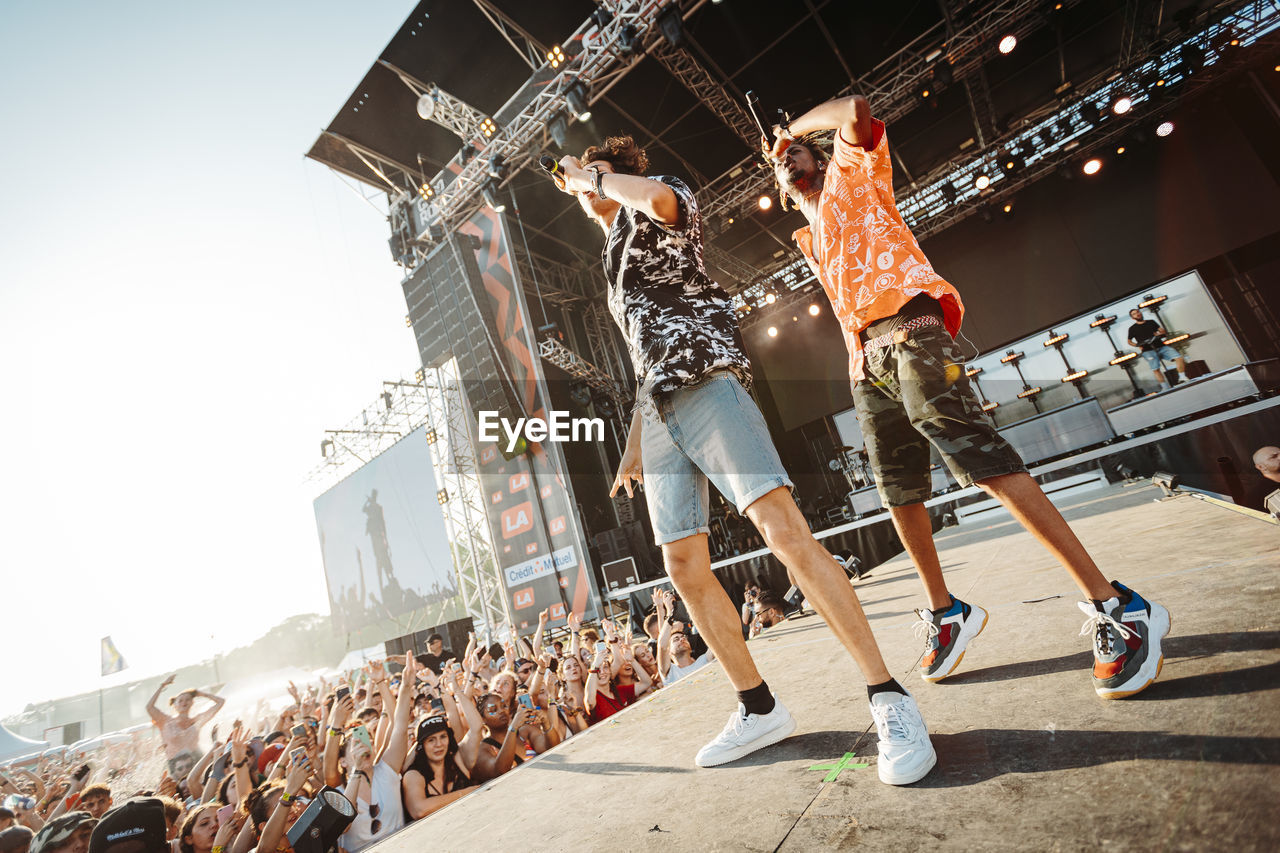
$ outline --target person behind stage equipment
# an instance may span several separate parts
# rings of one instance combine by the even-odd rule
[[[645,483],[651,518],[667,571],[695,623],[738,692],[740,704],[720,733],[698,752],[695,762],[704,767],[733,761],[792,734],[797,723],[764,682],[743,640],[739,613],[711,571],[708,538],[708,481],[754,524],[856,662],[867,683],[880,737],[879,778],[888,784],[908,784],[925,776],[937,760],[915,700],[890,676],[856,596],[838,565],[814,538],[790,492],[792,484],[778,457],[759,409],[749,394],[751,370],[732,304],[724,290],[710,278],[703,263],[701,218],[695,198],[683,180],[670,176],[645,177],[648,159],[631,137],[613,137],[587,149],[582,158],[563,157],[556,182],[603,231],[608,307],[625,336],[638,380],[637,406],[612,491],[633,494],[632,482]]]
[[[1129,345],[1138,349],[1162,386],[1168,384],[1168,378],[1162,370],[1162,362],[1174,362],[1181,382],[1186,379],[1186,360],[1173,347],[1163,343],[1163,337],[1169,333],[1155,320],[1144,320],[1141,309],[1135,308],[1128,313],[1134,324],[1129,327],[1127,337]]]
[[[986,626],[987,612],[950,595],[943,577],[924,500],[930,496],[929,443],[933,443],[961,486],[975,485],[1001,502],[1064,566],[1088,601],[1079,603],[1094,639],[1093,685],[1099,697],[1120,698],[1140,692],[1156,680],[1162,661],[1161,641],[1170,628],[1168,610],[1118,583],[1108,583],[1069,526],[1028,473],[1018,453],[1000,436],[966,378],[962,355],[954,340],[965,312],[957,290],[934,270],[895,206],[889,145],[883,123],[872,117],[866,99],[856,95],[821,104],[785,127],[775,126],[773,143],[763,139],[786,205],[790,199],[810,223],[793,236],[822,284],[840,323],[849,352],[853,397],[879,493],[922,580],[929,608],[917,611],[927,644],[920,671],[925,681],[936,682],[955,672],[968,642]],[[807,135],[836,130],[831,157]]]

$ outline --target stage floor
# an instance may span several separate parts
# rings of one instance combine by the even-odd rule
[[[983,635],[973,642],[957,675],[939,685],[924,684],[914,670],[923,644],[911,632],[921,592],[913,568],[899,555],[855,584],[890,668],[918,699],[940,758],[932,774],[909,788],[886,787],[875,778],[875,739],[860,678],[822,621],[812,615],[775,627],[749,644],[766,678],[799,721],[798,735],[732,765],[704,770],[692,765],[696,750],[720,729],[734,702],[720,667],[710,666],[380,844],[377,851],[529,849],[811,850],[860,847],[881,850],[1277,850],[1280,842],[1275,806],[1280,799],[1280,537],[1277,528],[1189,498],[1156,503],[1157,489],[1139,484],[1090,493],[1063,510],[1106,573],[1168,606],[1173,619],[1161,679],[1138,698],[1110,703],[1091,690],[1089,639],[1078,634],[1084,618],[1067,574],[1013,521],[944,530],[937,539],[952,592],[987,607],[991,619]],[[855,755],[839,773],[813,765],[834,765],[848,752]]]

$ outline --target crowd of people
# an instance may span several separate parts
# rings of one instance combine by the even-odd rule
[[[578,735],[641,698],[692,673],[714,659],[669,590],[657,590],[651,612],[634,636],[627,626],[606,618],[587,626],[571,617],[566,639],[551,640],[545,610],[533,636],[487,647],[473,635],[460,655],[445,648],[442,636],[432,634],[424,651],[370,663],[336,680],[282,688],[289,695],[284,708],[227,724],[219,718],[225,699],[193,688],[180,691],[161,710],[161,699],[176,679],[167,677],[145,706],[154,727],[152,738],[135,736],[90,755],[46,756],[34,764],[0,765],[0,853],[242,853],[292,850],[287,834],[322,788],[336,788],[354,805],[355,816],[338,843],[346,853],[355,853],[472,792],[481,784]],[[751,584],[743,606],[744,633],[754,634],[781,619],[781,601]],[[139,842],[127,850],[113,850],[122,837]]]

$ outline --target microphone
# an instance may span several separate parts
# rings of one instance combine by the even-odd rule
[[[557,184],[562,187],[564,186],[564,176],[565,174],[558,161],[549,155],[543,154],[539,159],[539,166],[555,179]]]

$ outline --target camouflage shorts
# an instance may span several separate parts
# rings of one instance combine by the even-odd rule
[[[881,499],[886,506],[901,506],[925,501],[931,494],[929,443],[933,444],[958,482],[964,486],[998,475],[1026,471],[1022,458],[999,433],[990,417],[984,412],[964,372],[963,357],[953,339],[941,326],[929,326],[913,331],[905,341],[865,352],[865,379],[853,385],[853,399]]]

